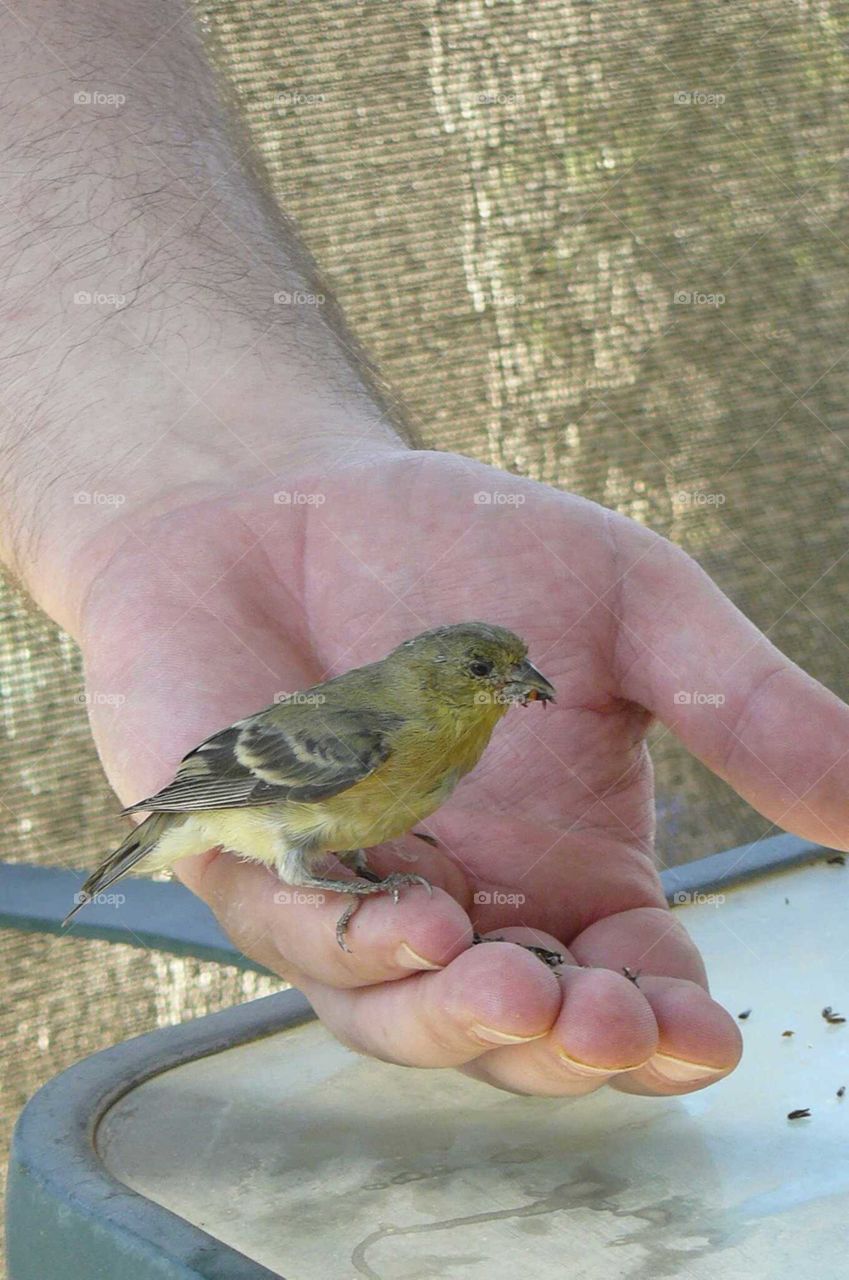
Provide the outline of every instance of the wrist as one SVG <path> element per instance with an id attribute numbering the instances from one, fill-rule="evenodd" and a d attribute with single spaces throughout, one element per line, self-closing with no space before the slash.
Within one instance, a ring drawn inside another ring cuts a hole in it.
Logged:
<path id="1" fill-rule="evenodd" d="M 46 0 L 12 31 L 0 52 L 2 99 L 0 138 L 13 181 L 0 210 L 0 262 L 6 286 L 0 316 L 0 556 L 47 612 L 75 634 L 80 599 L 93 569 L 152 514 L 357 449 L 403 448 L 389 426 L 371 375 L 307 252 L 257 176 L 255 162 L 241 163 L 249 149 L 230 125 L 194 23 L 164 0 L 67 4 Z M 78 91 L 81 83 L 119 90 L 121 110 L 101 111 Z M 86 67 L 82 82 L 68 68 Z M 53 53 L 45 64 L 44 41 Z"/>
<path id="2" fill-rule="evenodd" d="M 36 602 L 68 632 L 78 638 L 82 606 L 97 576 L 126 549 L 143 550 L 146 543 L 154 547 L 158 522 L 181 509 L 204 506 L 256 488 L 285 492 L 300 485 L 296 477 L 307 474 L 313 478 L 332 468 L 410 451 L 373 403 L 363 397 L 346 401 L 255 381 L 249 386 L 230 384 L 187 410 L 184 404 L 160 407 L 161 424 L 151 432 L 118 411 L 116 419 L 125 423 L 127 439 L 138 442 L 120 458 L 46 477 L 43 489 L 33 477 L 29 500 L 21 506 L 22 526 L 11 566 Z"/>

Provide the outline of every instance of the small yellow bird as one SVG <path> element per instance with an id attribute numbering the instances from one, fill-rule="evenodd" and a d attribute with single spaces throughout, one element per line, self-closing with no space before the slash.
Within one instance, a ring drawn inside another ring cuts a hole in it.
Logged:
<path id="1" fill-rule="evenodd" d="M 64 924 L 83 906 L 144 859 L 148 871 L 162 870 L 181 858 L 217 847 L 273 866 L 286 884 L 355 895 L 355 901 L 338 920 L 337 939 L 344 950 L 346 927 L 362 895 L 389 892 L 397 900 L 401 886 L 430 883 L 419 875 L 395 873 L 381 879 L 369 867 L 364 850 L 405 833 L 440 806 L 483 755 L 495 725 L 513 702 L 553 701 L 554 688 L 527 659 L 527 647 L 519 637 L 504 628 L 479 621 L 436 627 L 402 643 L 382 660 L 355 669 L 294 694 L 208 738 L 184 758 L 172 782 L 156 794 L 123 810 L 150 814 L 88 878 Z M 330 853 L 358 874 L 352 880 L 316 875 L 317 865 Z"/>

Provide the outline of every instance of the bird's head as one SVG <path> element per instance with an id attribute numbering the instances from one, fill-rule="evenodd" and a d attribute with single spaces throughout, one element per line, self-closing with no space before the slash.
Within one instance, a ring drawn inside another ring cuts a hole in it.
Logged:
<path id="1" fill-rule="evenodd" d="M 522 639 L 510 631 L 497 625 L 474 621 L 434 628 L 406 641 L 389 655 L 389 661 L 403 664 L 429 692 L 456 706 L 506 710 L 511 703 L 518 702 L 524 705 L 533 700 L 554 701 L 554 687 L 527 659 L 527 647 Z"/>

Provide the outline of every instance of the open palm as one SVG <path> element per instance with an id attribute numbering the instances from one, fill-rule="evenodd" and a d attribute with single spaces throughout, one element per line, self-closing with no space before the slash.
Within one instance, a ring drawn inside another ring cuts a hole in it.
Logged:
<path id="1" fill-rule="evenodd" d="M 431 899 L 420 889 L 366 902 L 351 923 L 348 956 L 335 944 L 335 923 L 345 900 L 292 901 L 269 870 L 216 851 L 181 864 L 180 876 L 208 902 L 241 949 L 302 987 L 330 1028 L 344 1041 L 383 1059 L 423 1066 L 454 1065 L 502 1087 L 533 1093 L 578 1094 L 607 1082 L 634 1092 L 676 1093 L 704 1086 L 734 1068 L 740 1053 L 737 1025 L 708 995 L 701 958 L 665 905 L 653 861 L 653 787 L 644 736 L 653 714 L 672 726 L 687 745 L 774 822 L 808 837 L 845 849 L 849 709 L 777 652 L 680 550 L 642 527 L 583 500 L 449 454 L 395 452 L 238 493 L 204 498 L 129 529 L 126 543 L 94 581 L 84 614 L 82 639 L 96 738 L 109 776 L 126 803 L 168 782 L 181 756 L 205 736 L 288 692 L 382 655 L 402 639 L 439 623 L 478 618 L 515 629 L 558 692 L 555 706 L 512 710 L 497 729 L 483 761 L 427 825 L 439 847 L 410 838 L 372 857 L 378 869 L 416 869 L 439 887 Z M 472 924 L 484 933 L 564 950 L 572 961 L 559 976 L 510 943 L 471 947 Z M 721 695 L 709 702 L 679 697 L 697 692 Z M 638 987 L 622 973 L 624 965 L 641 972 Z"/>

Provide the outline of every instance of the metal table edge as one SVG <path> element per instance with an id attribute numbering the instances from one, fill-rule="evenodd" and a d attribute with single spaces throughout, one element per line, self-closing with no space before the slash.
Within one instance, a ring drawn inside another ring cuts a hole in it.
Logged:
<path id="1" fill-rule="evenodd" d="M 315 1017 L 310 1005 L 298 991 L 286 991 L 179 1025 L 150 1032 L 90 1056 L 53 1078 L 34 1095 L 19 1117 L 13 1136 L 6 1206 L 10 1280 L 44 1280 L 54 1274 L 113 1280 L 120 1274 L 140 1280 L 183 1280 L 280 1280 L 279 1276 L 174 1213 L 119 1183 L 105 1167 L 94 1144 L 97 1127 L 104 1114 L 131 1089 L 172 1067 L 297 1026 Z M 103 1269 L 97 1269 L 97 1258 L 103 1258 Z"/>
<path id="2" fill-rule="evenodd" d="M 184 1277 L 193 1280 L 280 1280 L 279 1276 L 113 1178 L 100 1159 L 94 1143 L 98 1121 L 118 1099 L 145 1080 L 181 1064 L 302 1024 L 315 1016 L 307 1000 L 297 991 L 286 991 L 183 1024 L 145 1034 L 85 1058 L 44 1085 L 25 1106 L 14 1131 L 7 1202 L 10 1280 L 41 1280 L 51 1274 L 71 1274 L 73 1255 L 86 1259 L 86 1276 L 113 1279 L 115 1269 L 91 1271 L 91 1251 L 118 1250 L 134 1266 L 133 1279 Z M 822 859 L 829 851 L 823 847 L 785 834 L 662 871 L 663 886 L 672 903 L 691 901 L 694 895 L 740 884 L 747 880 Z M 41 1239 L 43 1248 L 34 1270 L 33 1263 Z"/>

